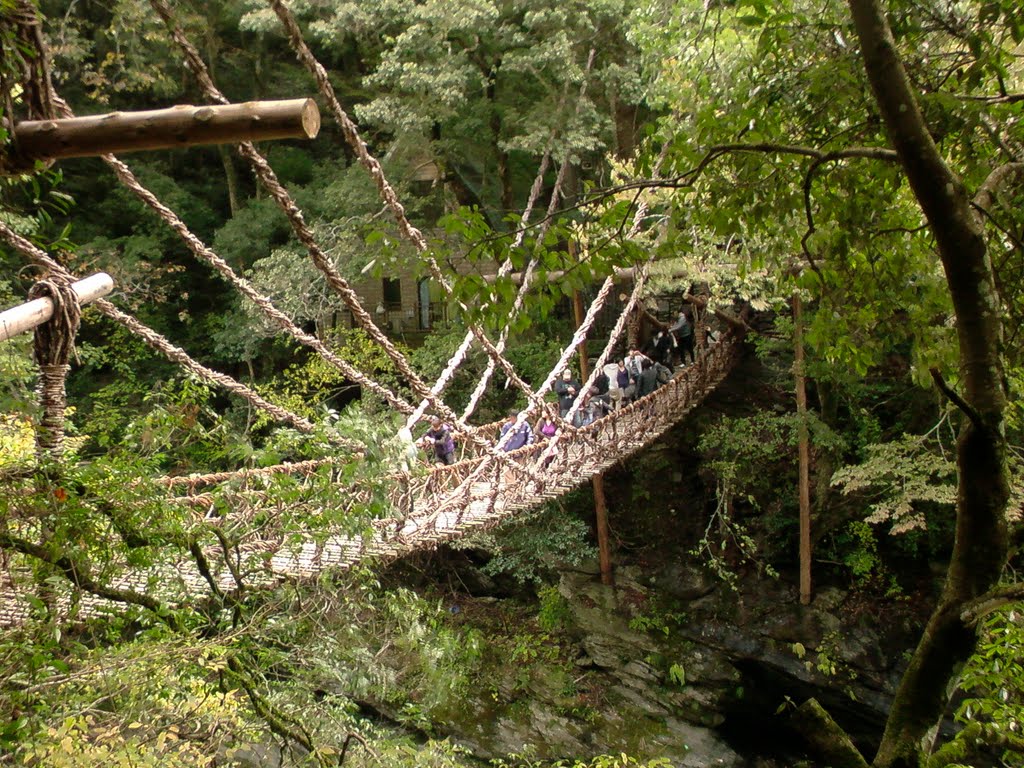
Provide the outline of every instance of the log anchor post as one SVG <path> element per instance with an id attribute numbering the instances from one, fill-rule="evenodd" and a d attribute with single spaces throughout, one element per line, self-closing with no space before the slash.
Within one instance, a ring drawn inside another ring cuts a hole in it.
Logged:
<path id="1" fill-rule="evenodd" d="M 23 121 L 13 127 L 12 140 L 0 162 L 1 171 L 8 174 L 30 171 L 36 161 L 43 161 L 210 144 L 252 142 L 282 139 L 311 139 L 317 136 L 320 126 L 320 114 L 315 101 L 309 98 L 287 100 L 248 102 L 237 104 L 196 106 L 180 105 L 165 109 L 133 112 L 119 112 L 63 119 Z"/>
<path id="2" fill-rule="evenodd" d="M 41 463 L 49 458 L 59 462 L 63 455 L 64 421 L 66 406 L 66 392 L 65 385 L 80 319 L 82 305 L 105 296 L 113 289 L 113 279 L 105 273 L 99 273 L 73 283 L 54 277 L 38 281 L 30 290 L 31 301 L 0 313 L 0 342 L 34 328 L 34 357 L 40 372 L 37 390 L 41 414 L 36 433 L 36 454 Z"/>

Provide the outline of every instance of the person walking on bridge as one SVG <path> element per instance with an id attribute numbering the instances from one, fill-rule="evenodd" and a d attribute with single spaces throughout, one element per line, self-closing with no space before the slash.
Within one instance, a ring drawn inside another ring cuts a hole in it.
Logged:
<path id="1" fill-rule="evenodd" d="M 624 366 L 630 376 L 632 383 L 636 384 L 643 369 L 643 360 L 651 360 L 637 348 L 632 348 L 624 359 Z"/>
<path id="2" fill-rule="evenodd" d="M 639 375 L 639 369 L 635 377 L 627 368 L 627 358 L 619 361 L 615 372 L 616 386 L 610 390 L 613 408 L 616 410 L 621 407 L 627 405 L 631 402 L 636 391 L 636 386 L 635 382 Z"/>
<path id="3" fill-rule="evenodd" d="M 673 367 L 673 359 L 676 346 L 676 341 L 674 335 L 668 331 L 659 329 L 653 338 L 649 341 L 649 355 L 654 361 L 670 368 Z"/>
<path id="4" fill-rule="evenodd" d="M 695 336 L 693 326 L 688 319 L 685 312 L 681 309 L 675 322 L 669 329 L 669 333 L 673 335 L 679 349 L 680 359 L 680 364 L 685 366 L 688 354 L 691 363 L 695 362 Z"/>
<path id="5" fill-rule="evenodd" d="M 558 397 L 559 407 L 559 414 L 563 419 L 572 406 L 578 396 L 581 385 L 578 381 L 573 378 L 571 370 L 567 368 L 562 372 L 562 378 L 554 383 L 554 390 Z"/>
<path id="6" fill-rule="evenodd" d="M 517 428 L 516 424 L 519 419 L 519 412 L 514 409 L 509 412 L 506 421 L 500 428 L 499 445 L 509 431 L 514 432 L 505 441 L 501 448 L 506 452 L 510 452 L 527 445 L 533 444 L 535 436 L 528 422 L 524 419 Z"/>
<path id="7" fill-rule="evenodd" d="M 424 440 L 433 447 L 435 462 L 446 465 L 455 464 L 455 444 L 450 428 L 438 418 L 434 418 L 431 423 L 431 428 L 424 435 Z"/>

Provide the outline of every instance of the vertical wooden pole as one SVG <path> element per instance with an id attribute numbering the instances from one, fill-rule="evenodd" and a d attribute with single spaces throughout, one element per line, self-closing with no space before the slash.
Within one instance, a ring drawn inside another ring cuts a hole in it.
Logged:
<path id="1" fill-rule="evenodd" d="M 811 563 L 811 520 L 809 478 L 809 438 L 807 424 L 807 406 L 803 340 L 802 335 L 802 306 L 799 294 L 794 293 L 793 297 L 795 390 L 798 419 L 798 470 L 800 541 L 799 545 L 800 603 L 808 606 L 812 598 Z"/>
<path id="2" fill-rule="evenodd" d="M 603 473 L 598 473 L 592 477 L 592 484 L 595 502 L 595 525 L 597 534 L 601 577 L 602 583 L 609 586 L 614 584 L 611 559 L 610 538 L 608 520 L 608 512 L 603 482 Z M 580 362 L 580 375 L 581 381 L 586 381 L 589 376 L 589 362 L 587 356 L 585 339 L 578 345 L 578 351 Z M 573 291 L 573 307 L 575 320 L 577 328 L 583 323 L 584 311 L 582 298 L 578 290 Z M 573 243 L 570 242 L 570 254 L 574 254 Z"/>
<path id="3" fill-rule="evenodd" d="M 599 553 L 599 560 L 602 583 L 609 586 L 614 585 L 614 580 L 612 568 L 608 516 L 608 510 L 604 491 L 603 474 L 598 474 L 592 477 L 592 483 L 595 501 L 595 511 Z"/>

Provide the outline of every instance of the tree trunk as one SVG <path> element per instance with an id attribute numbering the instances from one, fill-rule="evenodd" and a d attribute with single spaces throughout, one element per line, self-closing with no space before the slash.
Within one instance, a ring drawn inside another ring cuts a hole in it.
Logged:
<path id="1" fill-rule="evenodd" d="M 497 101 L 496 68 L 500 66 L 500 62 L 484 74 L 488 83 L 486 91 L 487 98 L 490 104 L 490 127 L 492 135 L 492 140 L 497 159 L 497 170 L 501 193 L 501 207 L 506 214 L 514 210 L 514 198 L 508 152 L 501 148 L 502 120 Z"/>
<path id="2" fill-rule="evenodd" d="M 629 160 L 634 156 L 636 148 L 637 120 L 638 109 L 635 105 L 622 102 L 620 99 L 616 99 L 614 106 L 614 114 L 616 141 L 616 147 L 615 156 L 621 160 Z"/>
<path id="3" fill-rule="evenodd" d="M 951 295 L 957 326 L 963 396 L 956 398 L 965 414 L 957 445 L 958 483 L 955 542 L 943 591 L 897 691 L 874 765 L 880 768 L 918 768 L 922 758 L 922 741 L 944 712 L 947 702 L 947 685 L 976 647 L 977 635 L 959 616 L 965 604 L 995 586 L 1006 561 L 1007 547 L 1005 512 L 1009 495 L 1004 428 L 1005 395 L 1000 350 L 1002 327 L 992 270 L 981 225 L 973 213 L 964 185 L 946 166 L 929 133 L 900 60 L 880 0 L 849 0 L 866 70 L 889 137 L 933 233 Z"/>
<path id="4" fill-rule="evenodd" d="M 799 566 L 800 604 L 809 606 L 812 597 L 811 560 L 811 520 L 809 474 L 810 457 L 807 412 L 806 383 L 804 369 L 804 352 L 802 328 L 802 309 L 800 296 L 794 292 L 793 300 L 794 342 L 795 356 L 794 363 L 796 407 L 799 423 L 798 472 L 799 520 Z"/>
<path id="5" fill-rule="evenodd" d="M 226 189 L 228 197 L 230 214 L 233 218 L 238 212 L 238 180 L 237 171 L 232 159 L 232 155 L 224 145 L 218 145 L 218 152 L 224 168 L 225 174 Z"/>

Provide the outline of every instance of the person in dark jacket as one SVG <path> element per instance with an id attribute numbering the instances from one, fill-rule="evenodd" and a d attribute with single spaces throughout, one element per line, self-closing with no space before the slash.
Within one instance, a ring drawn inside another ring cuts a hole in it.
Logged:
<path id="1" fill-rule="evenodd" d="M 687 356 L 689 356 L 691 362 L 695 362 L 695 336 L 693 327 L 684 311 L 680 311 L 675 323 L 669 328 L 669 332 L 674 336 L 679 350 L 681 364 L 686 365 Z"/>
<path id="2" fill-rule="evenodd" d="M 641 398 L 654 391 L 658 386 L 657 376 L 658 372 L 656 364 L 646 359 L 642 364 L 642 371 L 638 380 L 636 393 L 637 399 Z"/>
<path id="3" fill-rule="evenodd" d="M 435 461 L 445 465 L 455 464 L 455 445 L 450 428 L 439 419 L 435 417 L 431 423 L 431 428 L 423 436 L 428 445 L 432 445 Z"/>
<path id="4" fill-rule="evenodd" d="M 554 387 L 555 392 L 558 397 L 559 409 L 560 416 L 564 418 L 573 405 L 581 387 L 580 383 L 572 377 L 572 372 L 567 368 L 562 373 L 561 379 L 555 382 Z"/>
<path id="5" fill-rule="evenodd" d="M 660 363 L 669 367 L 673 367 L 673 359 L 676 346 L 675 338 L 672 333 L 664 330 L 658 330 L 654 337 L 649 341 L 649 355 L 655 362 Z"/>
<path id="6" fill-rule="evenodd" d="M 589 391 L 589 395 L 595 407 L 601 415 L 610 410 L 611 402 L 609 393 L 610 391 L 610 381 L 608 376 L 602 371 L 597 376 Z"/>

